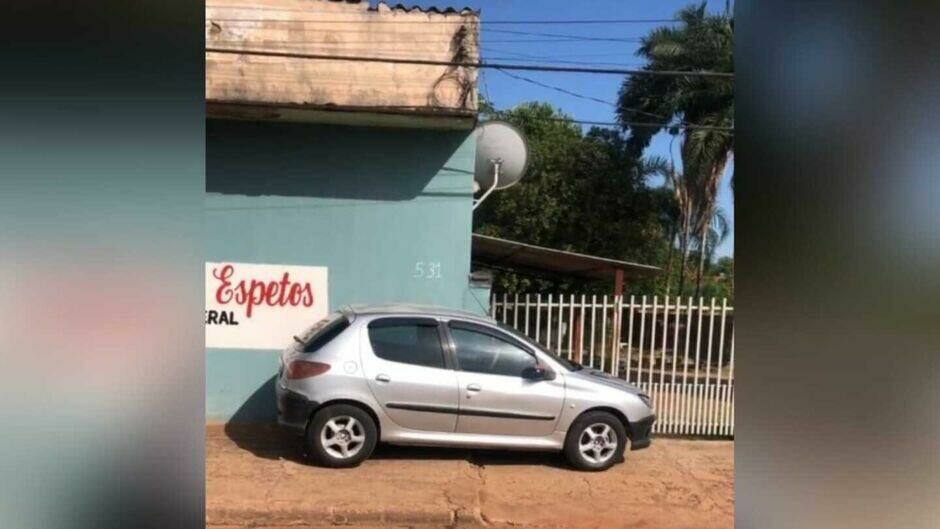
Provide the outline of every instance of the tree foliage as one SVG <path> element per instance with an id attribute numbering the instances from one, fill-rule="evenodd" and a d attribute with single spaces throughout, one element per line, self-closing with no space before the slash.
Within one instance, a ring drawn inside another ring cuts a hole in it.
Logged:
<path id="1" fill-rule="evenodd" d="M 629 134 L 628 144 L 634 155 L 639 156 L 658 132 L 665 130 L 675 135 L 684 131 L 668 125 L 680 123 L 729 127 L 733 124 L 734 112 L 733 79 L 698 76 L 668 76 L 634 75 L 626 78 L 621 88 L 618 103 L 618 116 Z M 643 69 L 677 71 L 733 73 L 733 19 L 726 15 L 711 15 L 706 13 L 706 3 L 687 7 L 678 13 L 679 25 L 656 28 L 643 38 L 637 54 L 646 61 Z M 689 152 L 697 157 L 722 146 L 722 141 L 731 142 L 731 134 L 711 134 L 709 130 L 685 131 L 686 139 L 694 139 Z M 637 117 L 644 117 L 646 123 L 654 118 L 665 125 L 661 127 L 631 127 L 628 122 L 639 121 Z"/>
<path id="2" fill-rule="evenodd" d="M 734 127 L 733 79 L 701 76 L 663 76 L 635 75 L 627 78 L 621 88 L 618 104 L 618 116 L 628 136 L 626 141 L 631 154 L 640 156 L 656 133 L 665 130 L 674 135 L 681 135 L 682 180 L 673 179 L 672 185 L 680 213 L 677 220 L 682 226 L 669 231 L 678 235 L 669 239 L 669 245 L 679 244 L 680 290 L 684 287 L 685 274 L 694 246 L 698 246 L 696 289 L 697 296 L 715 247 L 728 229 L 716 204 L 720 180 L 733 151 L 733 133 L 728 129 Z M 706 12 L 706 3 L 686 7 L 678 15 L 679 25 L 655 28 L 643 39 L 637 55 L 645 59 L 644 70 L 733 73 L 733 20 L 728 14 L 712 15 Z M 660 127 L 634 127 L 629 124 L 639 116 L 664 124 Z M 680 201 L 680 189 L 687 194 L 685 204 Z M 677 125 L 692 125 L 688 129 Z M 680 173 L 673 167 L 673 175 Z"/>
<path id="3" fill-rule="evenodd" d="M 669 190 L 651 188 L 645 183 L 652 169 L 630 152 L 625 138 L 615 130 L 593 129 L 586 133 L 547 103 L 526 103 L 511 110 L 489 116 L 506 120 L 519 127 L 527 137 L 530 150 L 530 164 L 523 180 L 515 186 L 492 194 L 474 214 L 475 232 L 553 248 L 649 264 L 662 264 L 667 240 L 668 210 L 672 207 Z M 568 278 L 539 278 L 504 272 L 497 275 L 497 290 L 507 292 L 567 291 L 586 292 L 610 292 L 610 284 L 585 283 Z M 652 283 L 633 283 L 631 289 L 652 288 Z"/>

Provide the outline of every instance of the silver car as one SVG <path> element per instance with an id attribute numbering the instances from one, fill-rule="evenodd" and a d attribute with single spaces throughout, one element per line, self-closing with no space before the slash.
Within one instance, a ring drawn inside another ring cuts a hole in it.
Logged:
<path id="1" fill-rule="evenodd" d="M 279 424 L 303 437 L 307 455 L 328 467 L 353 467 L 369 457 L 379 440 L 391 444 L 506 449 L 562 451 L 574 467 L 587 470 L 605 470 L 620 460 L 629 441 L 632 451 L 650 446 L 650 431 L 655 418 L 648 396 L 620 379 L 560 358 L 519 332 L 472 313 L 429 307 L 397 305 L 344 308 L 321 320 L 292 342 L 281 355 L 276 391 Z"/>

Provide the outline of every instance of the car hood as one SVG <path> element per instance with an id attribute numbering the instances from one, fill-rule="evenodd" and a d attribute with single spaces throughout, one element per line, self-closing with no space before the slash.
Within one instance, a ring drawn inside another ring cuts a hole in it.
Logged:
<path id="1" fill-rule="evenodd" d="M 621 379 L 615 377 L 605 372 L 595 369 L 586 367 L 580 370 L 568 373 L 567 376 L 620 389 L 632 394 L 639 394 L 643 392 L 640 389 L 632 385 Z"/>

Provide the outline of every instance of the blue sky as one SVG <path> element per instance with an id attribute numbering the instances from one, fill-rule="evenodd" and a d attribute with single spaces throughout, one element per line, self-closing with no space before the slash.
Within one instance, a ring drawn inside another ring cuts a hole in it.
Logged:
<path id="1" fill-rule="evenodd" d="M 485 60 L 507 62 L 513 59 L 536 65 L 541 60 L 601 64 L 582 64 L 586 66 L 604 66 L 641 67 L 643 62 L 634 55 L 638 43 L 634 42 L 580 41 L 545 41 L 551 37 L 515 34 L 504 31 L 520 31 L 629 39 L 640 37 L 657 24 L 644 24 L 486 25 L 487 20 L 667 19 L 691 2 L 671 0 L 638 0 L 627 2 L 620 0 L 577 2 L 569 0 L 461 0 L 445 0 L 429 1 L 407 2 L 413 5 L 461 8 L 465 6 L 482 10 L 481 54 Z M 512 78 L 496 70 L 484 70 L 480 91 L 499 108 L 508 108 L 523 102 L 533 100 L 547 101 L 575 119 L 606 122 L 615 121 L 614 108 L 607 104 L 578 98 Z M 516 73 L 537 81 L 601 100 L 615 102 L 623 77 L 614 75 L 581 74 L 525 71 Z M 732 233 L 718 249 L 717 255 L 733 255 L 734 204 L 727 177 L 733 167 L 733 160 L 720 188 L 719 203 L 731 222 Z M 646 154 L 668 156 L 671 136 L 662 132 L 653 141 Z M 724 0 L 708 2 L 709 11 L 724 10 Z M 678 140 L 672 145 L 678 161 Z"/>

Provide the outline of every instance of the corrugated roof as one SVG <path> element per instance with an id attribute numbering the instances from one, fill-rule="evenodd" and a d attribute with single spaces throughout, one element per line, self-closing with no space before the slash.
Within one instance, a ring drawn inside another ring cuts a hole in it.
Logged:
<path id="1" fill-rule="evenodd" d="M 385 2 L 379 2 L 379 4 L 383 5 L 394 11 L 400 11 L 409 12 L 418 11 L 424 13 L 449 14 L 477 14 L 479 12 L 467 6 L 457 9 L 450 7 L 442 9 L 435 6 L 431 6 L 427 8 L 422 8 L 421 6 L 415 5 L 409 8 L 405 4 L 399 3 L 391 5 Z"/>
<path id="2" fill-rule="evenodd" d="M 504 268 L 537 274 L 545 274 L 577 277 L 596 280 L 614 278 L 615 271 L 621 269 L 627 277 L 647 277 L 655 275 L 661 271 L 659 267 L 554 249 L 478 234 L 472 234 L 472 260 L 475 264 L 498 268 Z"/>
<path id="3" fill-rule="evenodd" d="M 440 8 L 435 6 L 424 8 L 418 5 L 413 5 L 410 7 L 402 3 L 390 4 L 383 1 L 378 2 L 375 6 L 371 6 L 371 2 L 365 1 L 370 4 L 370 10 L 377 10 L 380 5 L 385 7 L 393 11 L 411 12 L 416 11 L 423 13 L 448 14 L 479 14 L 479 11 L 467 6 L 458 9 L 453 7 Z M 365 0 L 326 0 L 330 2 L 338 3 L 361 4 Z"/>

